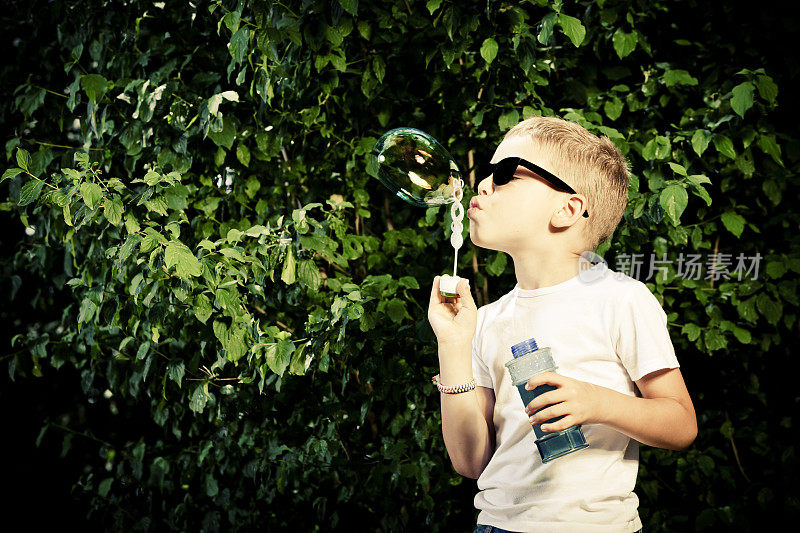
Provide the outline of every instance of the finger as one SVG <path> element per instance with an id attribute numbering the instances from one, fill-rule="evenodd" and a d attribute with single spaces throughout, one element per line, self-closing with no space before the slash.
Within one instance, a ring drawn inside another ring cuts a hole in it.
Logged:
<path id="1" fill-rule="evenodd" d="M 568 415 L 561 419 L 556 422 L 548 424 L 543 424 L 539 427 L 545 432 L 552 433 L 562 431 L 570 427 L 577 425 L 578 423 L 577 419 L 573 415 Z"/>
<path id="2" fill-rule="evenodd" d="M 440 292 L 439 285 L 440 276 L 435 276 L 432 284 L 430 297 L 429 306 L 433 306 L 442 303 Z"/>
<path id="3" fill-rule="evenodd" d="M 462 305 L 469 307 L 475 307 L 470 288 L 469 280 L 463 277 L 459 282 L 457 286 L 457 292 L 459 295 L 459 300 Z"/>
<path id="4" fill-rule="evenodd" d="M 529 421 L 533 424 L 540 424 L 557 417 L 572 414 L 568 412 L 568 406 L 564 403 L 560 403 L 555 405 L 552 405 L 540 411 L 529 416 Z"/>
<path id="5" fill-rule="evenodd" d="M 544 372 L 539 374 L 538 374 L 529 379 L 526 385 L 526 390 L 533 390 L 540 385 L 549 384 L 558 387 L 563 386 L 566 381 L 566 378 L 554 372 Z"/>
<path id="6" fill-rule="evenodd" d="M 541 394 L 538 396 L 527 405 L 525 410 L 529 414 L 533 414 L 550 405 L 552 405 L 566 401 L 565 395 L 560 388 L 552 391 Z"/>

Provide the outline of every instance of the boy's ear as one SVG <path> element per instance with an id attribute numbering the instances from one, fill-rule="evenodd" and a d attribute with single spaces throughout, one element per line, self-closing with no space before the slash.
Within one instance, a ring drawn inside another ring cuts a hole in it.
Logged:
<path id="1" fill-rule="evenodd" d="M 556 210 L 551 218 L 551 224 L 557 228 L 566 228 L 571 226 L 580 220 L 587 204 L 585 197 L 576 194 L 570 197 L 560 208 Z"/>

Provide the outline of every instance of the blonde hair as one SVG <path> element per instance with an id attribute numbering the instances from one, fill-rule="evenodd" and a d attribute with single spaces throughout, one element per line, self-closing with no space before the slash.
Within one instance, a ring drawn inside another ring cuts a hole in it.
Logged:
<path id="1" fill-rule="evenodd" d="M 587 198 L 589 217 L 586 227 L 587 249 L 593 250 L 612 235 L 624 214 L 627 202 L 630 171 L 627 160 L 608 137 L 594 135 L 577 123 L 554 117 L 534 116 L 517 124 L 506 133 L 503 138 L 528 136 L 531 140 L 547 150 L 555 167 L 549 170 Z"/>

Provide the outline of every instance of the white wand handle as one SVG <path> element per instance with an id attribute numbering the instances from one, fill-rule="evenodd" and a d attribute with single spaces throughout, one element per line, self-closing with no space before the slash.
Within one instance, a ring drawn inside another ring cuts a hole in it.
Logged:
<path id="1" fill-rule="evenodd" d="M 451 228 L 452 232 L 451 237 L 451 244 L 455 251 L 454 257 L 453 276 L 455 279 L 457 270 L 457 256 L 459 248 L 463 245 L 463 240 L 462 233 L 463 227 L 462 223 L 464 212 L 461 204 L 461 200 L 463 196 L 463 187 L 464 183 L 462 178 L 455 179 L 454 188 L 455 200 L 451 207 L 451 219 L 452 217 Z"/>

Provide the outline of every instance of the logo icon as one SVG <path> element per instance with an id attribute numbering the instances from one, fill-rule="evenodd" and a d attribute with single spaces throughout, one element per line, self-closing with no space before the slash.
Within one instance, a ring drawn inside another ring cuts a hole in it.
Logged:
<path id="1" fill-rule="evenodd" d="M 586 283 L 591 283 L 601 279 L 604 275 L 608 267 L 607 263 L 603 257 L 591 251 L 588 250 L 581 253 L 578 261 L 578 277 L 581 282 Z"/>

